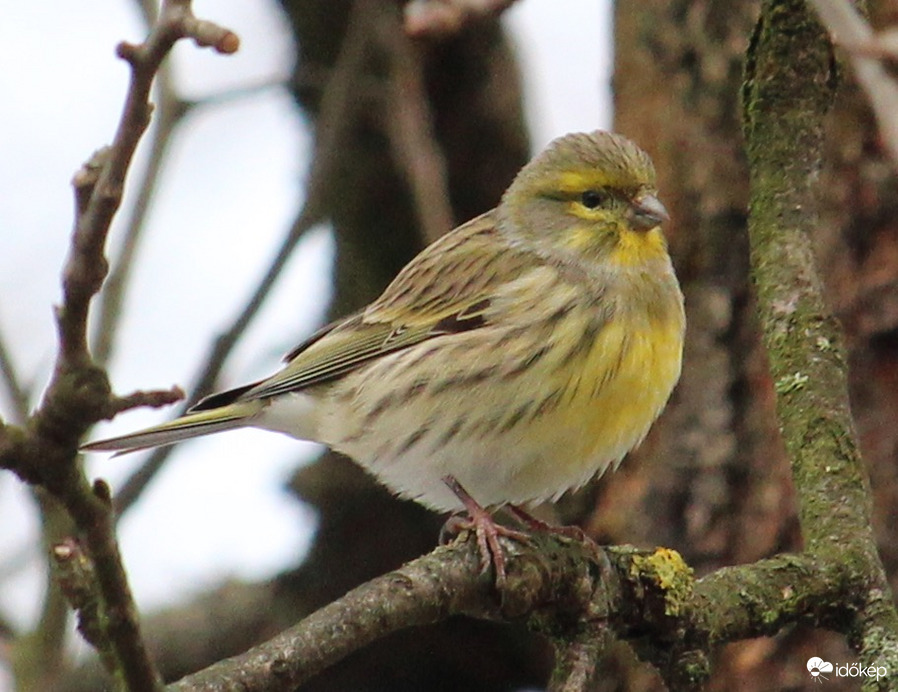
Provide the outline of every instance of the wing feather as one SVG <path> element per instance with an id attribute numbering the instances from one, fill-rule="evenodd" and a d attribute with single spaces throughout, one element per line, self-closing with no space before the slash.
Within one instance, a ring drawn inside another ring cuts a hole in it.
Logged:
<path id="1" fill-rule="evenodd" d="M 497 250 L 498 236 L 492 211 L 488 212 L 444 236 L 426 249 L 405 267 L 379 298 L 363 311 L 322 328 L 290 353 L 286 367 L 277 374 L 235 394 L 238 401 L 268 398 L 327 382 L 384 355 L 405 349 L 437 336 L 486 327 L 490 322 L 490 299 L 498 287 L 532 264 L 528 256 L 508 245 L 501 257 Z M 497 270 L 501 258 L 502 273 Z"/>

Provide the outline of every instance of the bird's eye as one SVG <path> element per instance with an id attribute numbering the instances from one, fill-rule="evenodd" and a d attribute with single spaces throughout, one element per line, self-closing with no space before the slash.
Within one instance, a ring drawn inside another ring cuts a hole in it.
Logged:
<path id="1" fill-rule="evenodd" d="M 587 190 L 581 194 L 581 203 L 586 207 L 590 209 L 595 209 L 602 205 L 606 198 L 605 194 L 596 190 Z"/>

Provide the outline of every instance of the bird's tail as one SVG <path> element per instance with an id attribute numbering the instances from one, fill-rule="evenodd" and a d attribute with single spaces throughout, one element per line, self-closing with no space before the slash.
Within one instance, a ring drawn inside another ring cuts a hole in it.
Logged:
<path id="1" fill-rule="evenodd" d="M 170 444 L 213 433 L 244 427 L 250 424 L 250 419 L 260 411 L 260 401 L 234 403 L 217 408 L 189 413 L 172 421 L 121 436 L 90 442 L 81 447 L 81 451 L 112 451 L 120 453 L 127 453 Z"/>

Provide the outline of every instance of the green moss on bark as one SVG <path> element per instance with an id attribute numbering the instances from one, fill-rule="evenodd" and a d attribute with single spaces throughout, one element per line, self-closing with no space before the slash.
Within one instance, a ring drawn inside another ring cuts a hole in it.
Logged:
<path id="1" fill-rule="evenodd" d="M 843 601 L 852 614 L 848 631 L 888 631 L 887 640 L 895 642 L 898 620 L 893 606 L 877 609 L 878 624 L 865 617 L 870 584 L 876 584 L 875 591 L 888 592 L 883 568 L 875 547 L 870 521 L 869 483 L 861 460 L 848 403 L 846 368 L 840 327 L 825 306 L 809 238 L 817 223 L 815 192 L 821 162 L 825 117 L 835 96 L 837 71 L 828 38 L 804 2 L 797 0 L 766 0 L 750 49 L 743 92 L 744 124 L 751 171 L 750 234 L 753 276 L 764 337 L 777 395 L 777 410 L 799 500 L 799 512 L 807 553 L 819 561 L 817 569 L 835 570 L 834 597 Z M 872 663 L 895 657 L 894 647 L 868 640 L 858 646 L 862 659 Z M 898 677 L 897 658 L 891 668 Z"/>

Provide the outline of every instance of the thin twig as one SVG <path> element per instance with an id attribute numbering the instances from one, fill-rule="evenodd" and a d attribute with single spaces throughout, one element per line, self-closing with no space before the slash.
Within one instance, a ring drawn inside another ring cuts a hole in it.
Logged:
<path id="1" fill-rule="evenodd" d="M 138 184 L 138 194 L 125 227 L 122 244 L 102 293 L 99 314 L 93 340 L 95 360 L 102 365 L 107 364 L 112 355 L 116 333 L 138 249 L 145 225 L 146 218 L 174 132 L 195 104 L 180 98 L 175 91 L 172 63 L 168 60 L 159 66 L 156 79 L 156 89 L 158 101 L 155 111 L 157 119 L 151 137 L 148 160 Z M 156 4 L 151 0 L 139 0 L 137 4 L 143 15 L 145 23 L 150 27 L 156 20 Z M 223 36 L 216 40 L 223 41 Z"/>
<path id="2" fill-rule="evenodd" d="M 283 78 L 273 77 L 268 77 L 244 84 L 215 93 L 211 93 L 195 100 L 186 101 L 191 111 L 202 107 L 219 106 L 254 98 L 260 95 L 286 86 L 286 82 Z"/>
<path id="3" fill-rule="evenodd" d="M 111 400 L 109 408 L 109 419 L 123 412 L 138 408 L 148 407 L 153 408 L 160 408 L 169 406 L 185 398 L 185 392 L 176 385 L 167 390 L 139 390 L 124 396 L 116 396 Z"/>
<path id="4" fill-rule="evenodd" d="M 412 0 L 405 7 L 405 31 L 411 36 L 444 36 L 458 33 L 466 24 L 500 14 L 513 4 L 516 0 Z"/>
<path id="5" fill-rule="evenodd" d="M 156 23 L 159 9 L 157 0 L 135 0 L 135 4 L 142 15 L 144 26 L 149 27 L 153 26 Z"/>
<path id="6" fill-rule="evenodd" d="M 91 341 L 93 357 L 98 364 L 107 365 L 112 356 L 117 328 L 121 318 L 121 307 L 125 300 L 129 278 L 137 246 L 144 227 L 148 208 L 153 197 L 172 132 L 183 116 L 187 108 L 181 108 L 173 84 L 171 60 L 159 64 L 156 77 L 156 89 L 160 96 L 155 109 L 157 121 L 151 135 L 148 160 L 137 184 L 138 193 L 134 206 L 130 209 L 123 236 L 123 242 L 99 299 L 98 313 Z M 158 16 L 157 0 L 134 0 L 142 16 L 144 27 L 147 31 L 155 24 Z"/>
<path id="7" fill-rule="evenodd" d="M 171 70 L 171 61 L 162 61 L 156 73 L 155 87 L 158 97 L 155 112 L 157 119 L 150 138 L 149 157 L 139 177 L 137 199 L 130 209 L 125 228 L 123 241 L 99 299 L 92 341 L 92 354 L 95 362 L 101 366 L 107 365 L 113 353 L 117 328 L 121 321 L 121 306 L 124 302 L 138 243 L 145 225 L 146 215 L 157 184 L 171 135 L 186 111 L 175 95 Z M 160 406 L 183 398 L 183 392 L 173 390 L 168 392 L 137 392 L 125 397 L 111 397 L 107 417 L 112 418 L 119 412 L 140 406 Z M 148 33 L 156 20 L 155 2 L 139 3 L 145 18 L 145 29 Z M 47 631 L 47 627 L 56 625 L 63 634 L 68 623 L 66 619 L 60 621 L 44 618 L 41 623 L 41 636 L 52 640 L 55 636 Z M 62 597 L 58 589 L 49 588 L 45 596 L 45 609 L 52 609 Z M 90 620 L 80 606 L 73 603 L 72 607 L 76 610 L 82 623 Z M 108 661 L 110 657 L 107 652 L 98 648 L 102 658 Z M 44 515 L 48 508 L 42 503 L 40 509 Z M 95 641 L 109 642 L 104 636 Z M 45 516 L 45 524 L 51 519 Z"/>
<path id="8" fill-rule="evenodd" d="M 288 232 L 269 267 L 246 304 L 229 327 L 215 339 L 211 351 L 189 389 L 191 394 L 181 412 L 212 390 L 227 359 L 264 303 L 300 241 L 307 231 L 323 220 L 327 214 L 330 196 L 330 187 L 347 131 L 354 121 L 358 106 L 355 96 L 355 85 L 368 49 L 368 32 L 370 25 L 370 12 L 365 1 L 359 1 L 356 5 L 336 63 L 323 95 L 315 148 L 307 185 L 304 206 Z M 116 494 L 115 503 L 117 516 L 121 517 L 135 502 L 169 458 L 174 447 L 169 446 L 155 449 L 149 457 L 127 480 Z"/>
<path id="9" fill-rule="evenodd" d="M 885 68 L 880 59 L 871 56 L 862 47 L 870 44 L 873 39 L 872 29 L 848 0 L 811 0 L 811 4 L 817 12 L 821 20 L 836 42 L 845 46 L 859 83 L 867 95 L 877 119 L 882 137 L 894 165 L 898 166 L 898 88 L 898 83 Z M 858 51 L 854 47 L 861 47 Z"/>
<path id="10" fill-rule="evenodd" d="M 223 54 L 235 52 L 240 42 L 233 33 L 214 24 L 193 17 L 188 0 L 168 0 L 164 5 L 159 21 L 145 43 L 134 45 L 124 42 L 118 45 L 117 54 L 132 66 L 132 77 L 120 123 L 112 144 L 106 151 L 95 179 L 91 176 L 77 183 L 79 199 L 87 198 L 77 217 L 71 248 L 63 272 L 63 303 L 58 312 L 61 364 L 85 366 L 89 361 L 86 333 L 87 317 L 90 300 L 98 292 L 108 270 L 103 251 L 113 216 L 120 206 L 126 175 L 138 143 L 148 125 L 152 108 L 149 100 L 154 77 L 161 62 L 178 39 L 191 36 L 199 45 L 210 45 Z"/>
<path id="11" fill-rule="evenodd" d="M 27 420 L 29 412 L 30 393 L 19 380 L 17 368 L 13 362 L 11 352 L 0 329 L 0 373 L 14 407 L 16 418 L 14 422 L 20 424 Z"/>
<path id="12" fill-rule="evenodd" d="M 146 224 L 147 213 L 156 190 L 174 132 L 190 108 L 173 93 L 170 63 L 166 62 L 160 66 L 157 109 L 157 120 L 151 134 L 148 159 L 139 181 L 137 197 L 129 212 L 120 249 L 112 264 L 113 268 L 108 277 L 100 297 L 99 313 L 92 339 L 94 358 L 98 364 L 107 365 L 112 357 L 118 325 L 121 320 L 121 309 L 124 304 L 138 249 Z"/>
<path id="13" fill-rule="evenodd" d="M 431 243 L 450 230 L 454 224 L 449 194 L 445 161 L 435 139 L 432 116 L 422 74 L 422 62 L 415 52 L 415 48 L 393 13 L 383 12 L 379 16 L 375 29 L 380 43 L 389 55 L 390 77 L 385 123 L 393 154 L 411 189 L 415 210 L 425 238 Z"/>
<path id="14" fill-rule="evenodd" d="M 192 16 L 189 0 L 167 0 L 144 44 L 121 43 L 116 51 L 131 67 L 130 81 L 123 111 L 112 144 L 98 151 L 73 177 L 77 218 L 62 273 L 63 299 L 57 311 L 58 347 L 55 371 L 40 406 L 25 427 L 0 426 L 0 465 L 15 472 L 23 481 L 41 486 L 59 502 L 75 525 L 87 557 L 92 563 L 103 611 L 101 620 L 109 650 L 105 652 L 114 663 L 116 677 L 131 692 L 155 691 L 161 687 L 158 676 L 141 637 L 136 609 L 118 549 L 108 488 L 101 480 L 91 485 L 76 458 L 78 442 L 84 432 L 115 405 L 105 372 L 93 363 L 86 340 L 89 304 L 99 289 L 107 271 L 104 249 L 111 222 L 120 204 L 126 176 L 136 148 L 148 124 L 151 111 L 149 95 L 157 69 L 176 41 L 187 36 L 222 53 L 234 53 L 240 42 L 232 32 Z M 60 629 L 54 625 L 48 632 L 51 636 Z"/>

